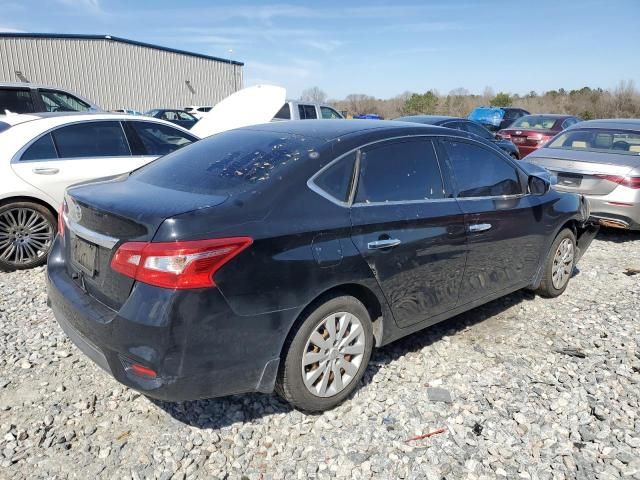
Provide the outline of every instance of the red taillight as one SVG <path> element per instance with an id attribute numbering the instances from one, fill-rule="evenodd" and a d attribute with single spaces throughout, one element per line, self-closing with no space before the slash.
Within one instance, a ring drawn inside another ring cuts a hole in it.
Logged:
<path id="1" fill-rule="evenodd" d="M 551 139 L 552 137 L 548 135 L 540 134 L 533 134 L 535 135 L 526 136 L 527 140 L 534 141 L 540 144 L 544 143 Z"/>
<path id="2" fill-rule="evenodd" d="M 57 223 L 58 230 L 58 234 L 60 237 L 64 237 L 64 229 L 65 225 L 64 218 L 64 202 L 63 202 L 60 207 L 58 214 L 58 225 Z"/>
<path id="3" fill-rule="evenodd" d="M 227 262 L 251 245 L 252 241 L 251 237 L 233 237 L 220 239 L 174 242 L 131 242 L 123 244 L 112 258 L 111 267 L 120 273 L 141 282 L 160 287 L 178 289 L 204 288 L 215 286 L 213 275 Z"/>
<path id="4" fill-rule="evenodd" d="M 130 370 L 134 373 L 139 376 L 150 378 L 156 378 L 157 375 L 155 371 L 150 368 L 144 366 L 136 363 L 132 363 L 130 366 Z"/>
<path id="5" fill-rule="evenodd" d="M 625 176 L 615 175 L 597 174 L 596 177 L 616 183 L 620 185 L 628 187 L 634 189 L 640 189 L 640 176 Z"/>

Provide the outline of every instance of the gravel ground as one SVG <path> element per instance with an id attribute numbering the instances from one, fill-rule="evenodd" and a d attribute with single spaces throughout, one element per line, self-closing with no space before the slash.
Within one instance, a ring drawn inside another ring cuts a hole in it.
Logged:
<path id="1" fill-rule="evenodd" d="M 250 395 L 175 404 L 155 402 L 118 384 L 90 362 L 63 335 L 47 307 L 42 270 L 0 274 L 0 478 L 247 478 L 251 479 L 290 478 L 519 479 L 591 479 L 640 478 L 640 276 L 624 272 L 628 267 L 640 269 L 640 234 L 602 232 L 579 264 L 580 269 L 562 298 L 548 300 L 521 291 L 376 351 L 361 387 L 350 400 L 329 413 L 311 416 L 292 410 L 274 395 Z M 425 439 L 406 440 L 435 431 L 441 432 Z"/>

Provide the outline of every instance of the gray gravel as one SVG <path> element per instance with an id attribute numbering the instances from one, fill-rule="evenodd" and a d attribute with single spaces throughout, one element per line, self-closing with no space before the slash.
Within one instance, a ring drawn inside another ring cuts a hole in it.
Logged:
<path id="1" fill-rule="evenodd" d="M 118 384 L 86 359 L 64 336 L 47 308 L 42 270 L 0 274 L 0 478 L 105 478 L 120 479 L 221 478 L 278 479 L 282 478 L 525 479 L 640 479 L 640 275 L 625 275 L 626 268 L 640 268 L 640 234 L 605 232 L 591 245 L 566 293 L 558 299 L 543 299 L 521 291 L 376 351 L 361 387 L 351 399 L 331 412 L 311 417 L 292 410 L 275 396 L 257 394 L 178 404 L 156 403 Z M 445 432 L 407 442 L 442 428 Z"/>

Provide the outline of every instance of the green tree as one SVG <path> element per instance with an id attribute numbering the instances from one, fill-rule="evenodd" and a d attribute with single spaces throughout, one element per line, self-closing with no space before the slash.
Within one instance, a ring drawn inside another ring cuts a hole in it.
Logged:
<path id="1" fill-rule="evenodd" d="M 438 96 L 430 90 L 423 94 L 413 94 L 406 100 L 401 112 L 405 115 L 426 114 L 432 114 L 436 113 L 438 106 Z"/>
<path id="2" fill-rule="evenodd" d="M 512 99 L 509 95 L 509 94 L 503 92 L 499 92 L 490 102 L 491 107 L 492 106 L 501 107 L 507 107 L 511 105 L 512 103 Z"/>

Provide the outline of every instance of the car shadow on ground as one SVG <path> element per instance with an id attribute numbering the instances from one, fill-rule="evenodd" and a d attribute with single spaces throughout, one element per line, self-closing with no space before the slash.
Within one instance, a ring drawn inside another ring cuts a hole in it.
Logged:
<path id="1" fill-rule="evenodd" d="M 640 240 L 640 231 L 633 231 L 621 229 L 611 228 L 605 228 L 601 227 L 596 237 L 597 240 L 618 243 L 623 243 L 631 241 L 636 241 Z"/>
<path id="2" fill-rule="evenodd" d="M 221 398 L 182 402 L 167 402 L 149 399 L 156 405 L 181 423 L 200 428 L 216 430 L 241 422 L 248 422 L 273 415 L 288 413 L 293 410 L 289 404 L 283 401 L 275 394 L 264 394 L 252 393 Z M 487 320 L 524 301 L 531 300 L 536 296 L 530 291 L 521 290 L 456 316 L 420 331 L 414 333 L 374 351 L 369 365 L 359 387 L 350 397 L 356 396 L 359 390 L 373 381 L 376 374 L 383 367 L 410 353 L 415 352 L 440 340 L 445 336 L 451 336 L 469 327 Z M 347 398 L 346 402 L 353 401 L 353 398 Z"/>

